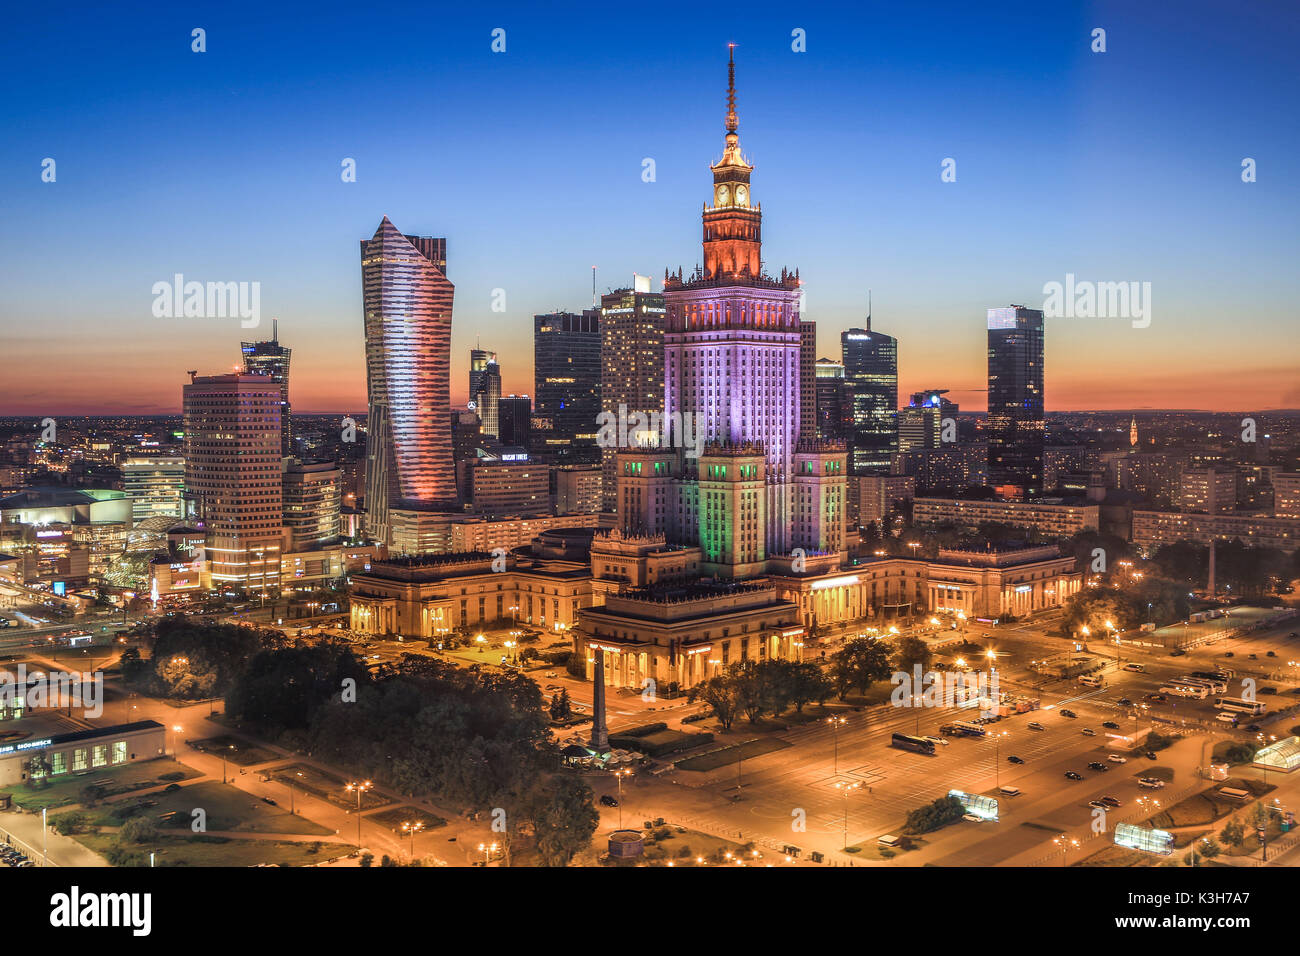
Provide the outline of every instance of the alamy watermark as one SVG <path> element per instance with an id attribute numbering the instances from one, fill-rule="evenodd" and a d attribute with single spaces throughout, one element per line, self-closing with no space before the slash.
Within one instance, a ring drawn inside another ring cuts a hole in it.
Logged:
<path id="1" fill-rule="evenodd" d="M 900 671 L 890 676 L 894 689 L 891 694 L 891 704 L 896 707 L 953 707 L 984 702 L 995 705 L 1000 701 L 998 672 L 925 671 L 919 663 L 914 665 L 912 672 Z"/>
<path id="2" fill-rule="evenodd" d="M 687 458 L 698 458 L 703 450 L 704 437 L 691 412 L 629 412 L 626 404 L 620 404 L 617 412 L 603 411 L 597 415 L 596 424 L 598 428 L 597 445 L 602 448 L 615 449 L 660 448 L 683 448 Z"/>
<path id="3" fill-rule="evenodd" d="M 80 708 L 86 718 L 99 718 L 103 712 L 103 672 L 83 673 L 59 671 L 47 674 L 41 672 L 29 673 L 25 664 L 18 664 L 16 675 L 8 671 L 0 671 L 0 709 L 13 707 L 21 703 L 24 710 L 45 709 Z M 23 750 L 23 741 L 16 746 Z"/>
<path id="4" fill-rule="evenodd" d="M 1073 273 L 1066 273 L 1065 282 L 1050 281 L 1043 286 L 1045 318 L 1123 318 L 1132 320 L 1132 328 L 1148 328 L 1151 323 L 1151 282 L 1109 282 L 1077 281 Z"/>
<path id="5" fill-rule="evenodd" d="M 153 295 L 152 313 L 155 318 L 216 318 L 239 317 L 241 328 L 256 328 L 260 323 L 260 281 L 220 282 L 186 281 L 183 274 L 176 273 L 171 283 L 160 281 L 153 284 L 151 291 Z"/>

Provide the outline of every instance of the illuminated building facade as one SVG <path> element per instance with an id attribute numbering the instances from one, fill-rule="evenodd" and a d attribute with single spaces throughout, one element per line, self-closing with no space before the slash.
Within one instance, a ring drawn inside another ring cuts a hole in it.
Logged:
<path id="1" fill-rule="evenodd" d="M 137 522 L 153 517 L 168 516 L 180 519 L 184 513 L 184 486 L 185 462 L 182 456 L 160 456 L 128 458 L 121 465 L 124 489 L 132 501 L 132 520 Z"/>
<path id="2" fill-rule="evenodd" d="M 601 297 L 600 321 L 602 345 L 601 406 L 603 411 L 625 415 L 660 413 L 664 410 L 664 351 L 665 307 L 663 294 L 650 292 L 650 277 L 633 275 L 633 287 L 614 291 Z M 602 448 L 602 509 L 615 511 L 617 495 L 617 448 Z"/>
<path id="3" fill-rule="evenodd" d="M 245 375 L 267 375 L 281 387 L 281 455 L 287 457 L 293 454 L 291 419 L 291 407 L 289 399 L 289 379 L 292 349 L 280 345 L 278 338 L 278 320 L 273 325 L 273 338 L 269 341 L 241 343 Z"/>
<path id="4" fill-rule="evenodd" d="M 284 524 L 290 534 L 292 550 L 298 551 L 313 548 L 335 540 L 340 534 L 340 519 L 342 488 L 342 473 L 335 462 L 295 463 L 285 469 L 283 477 L 283 502 Z"/>
<path id="5" fill-rule="evenodd" d="M 1032 498 L 1043 494 L 1045 425 L 1044 396 L 1044 324 L 1042 311 L 1013 306 L 989 309 L 987 313 L 988 359 L 988 395 L 987 438 L 989 445 L 989 476 L 991 484 L 1007 497 Z"/>
<path id="6" fill-rule="evenodd" d="M 391 514 L 394 510 L 421 511 L 454 506 L 456 497 L 450 422 L 450 343 L 454 289 L 446 276 L 446 239 L 402 235 L 386 216 L 372 238 L 361 242 L 368 399 L 366 508 L 368 534 L 379 543 L 391 543 Z"/>
<path id="7" fill-rule="evenodd" d="M 887 473 L 897 447 L 898 394 L 897 389 L 897 343 L 896 338 L 871 329 L 871 315 L 867 316 L 865 328 L 848 329 L 841 334 L 842 363 L 844 367 L 849 400 L 849 438 L 852 474 Z"/>
<path id="8" fill-rule="evenodd" d="M 183 390 L 185 486 L 193 501 L 195 515 L 207 534 L 207 551 L 214 586 L 231 585 L 261 591 L 278 587 L 283 536 L 281 428 L 282 390 L 269 376 L 232 374 L 202 377 L 195 374 Z"/>

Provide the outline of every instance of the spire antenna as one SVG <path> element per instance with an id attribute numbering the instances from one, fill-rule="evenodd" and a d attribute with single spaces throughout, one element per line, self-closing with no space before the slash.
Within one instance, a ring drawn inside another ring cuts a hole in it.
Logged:
<path id="1" fill-rule="evenodd" d="M 735 133 L 738 127 L 738 120 L 735 108 L 735 77 L 734 54 L 735 43 L 729 43 L 729 64 L 728 111 L 726 119 L 726 130 L 730 133 Z"/>

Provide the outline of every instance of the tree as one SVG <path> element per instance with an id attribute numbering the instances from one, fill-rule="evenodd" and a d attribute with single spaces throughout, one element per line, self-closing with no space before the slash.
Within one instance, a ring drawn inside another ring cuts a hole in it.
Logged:
<path id="1" fill-rule="evenodd" d="M 935 800 L 931 803 L 915 809 L 908 814 L 903 829 L 905 834 L 919 834 L 932 831 L 960 819 L 966 812 L 960 800 L 952 796 L 944 796 Z"/>
<path id="2" fill-rule="evenodd" d="M 32 755 L 29 761 L 28 768 L 29 779 L 34 787 L 43 788 L 49 786 L 49 778 L 52 768 L 48 756 L 43 750 Z"/>
<path id="3" fill-rule="evenodd" d="M 1219 842 L 1210 837 L 1206 837 L 1202 842 L 1201 847 L 1201 854 L 1207 859 L 1212 859 L 1222 853 L 1222 847 Z"/>
<path id="4" fill-rule="evenodd" d="M 552 697 L 549 708 L 549 713 L 552 720 L 559 721 L 568 719 L 572 713 L 572 705 L 566 688 L 562 687 L 560 691 Z"/>
<path id="5" fill-rule="evenodd" d="M 1228 846 L 1236 847 L 1240 847 L 1244 841 L 1245 829 L 1241 823 L 1232 821 L 1225 825 L 1219 836 L 1221 841 Z"/>
<path id="6" fill-rule="evenodd" d="M 702 700 L 708 704 L 723 730 L 729 730 L 741 709 L 741 701 L 736 679 L 728 672 L 722 672 L 695 685 L 688 691 L 688 700 L 693 703 L 697 700 Z"/>
<path id="7" fill-rule="evenodd" d="M 803 661 L 792 664 L 788 671 L 790 700 L 793 704 L 797 713 L 802 713 L 803 707 L 810 702 L 824 703 L 833 691 L 833 685 L 819 664 L 812 661 Z"/>
<path id="8" fill-rule="evenodd" d="M 142 817 L 137 817 L 129 820 L 122 826 L 119 832 L 119 841 L 125 843 L 143 844 L 155 841 L 158 836 L 157 828 L 149 819 Z"/>
<path id="9" fill-rule="evenodd" d="M 888 679 L 893 672 L 889 659 L 888 648 L 882 641 L 865 638 L 855 638 L 845 643 L 831 658 L 831 677 L 840 700 L 844 700 L 849 689 L 855 689 L 862 695 L 872 683 Z"/>
<path id="10" fill-rule="evenodd" d="M 930 647 L 926 642 L 916 637 L 909 636 L 897 639 L 894 643 L 894 660 L 896 670 L 910 673 L 916 665 L 920 665 L 922 672 L 928 670 L 932 655 Z"/>
<path id="11" fill-rule="evenodd" d="M 544 866 L 566 867 L 578 853 L 590 846 L 591 839 L 599 824 L 599 814 L 595 807 L 592 790 L 581 780 L 565 773 L 554 777 L 536 793 L 531 814 L 537 849 Z"/>

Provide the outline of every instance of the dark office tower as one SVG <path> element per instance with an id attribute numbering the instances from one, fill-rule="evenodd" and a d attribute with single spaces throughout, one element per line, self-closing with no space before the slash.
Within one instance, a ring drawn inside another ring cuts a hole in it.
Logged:
<path id="1" fill-rule="evenodd" d="M 601 409 L 601 339 L 599 310 L 591 309 L 579 313 L 560 312 L 535 316 L 535 369 L 534 414 L 552 425 L 539 451 L 571 460 L 593 462 L 598 460 L 596 441 L 598 429 L 597 419 Z"/>
<path id="2" fill-rule="evenodd" d="M 501 395 L 501 376 L 498 364 L 493 357 L 486 364 L 480 377 L 480 391 L 472 396 L 482 424 L 482 434 L 486 436 L 499 437 L 499 406 Z"/>
<path id="3" fill-rule="evenodd" d="M 291 349 L 281 346 L 278 341 L 278 319 L 273 324 L 273 340 L 258 342 L 245 342 L 241 345 L 245 375 L 266 375 L 281 386 L 282 395 L 281 406 L 281 453 L 284 458 L 293 455 L 290 413 L 289 390 L 289 378 Z"/>
<path id="4" fill-rule="evenodd" d="M 842 356 L 850 403 L 849 418 L 850 469 L 853 474 L 887 474 L 897 446 L 897 343 L 894 337 L 870 329 L 872 316 L 868 315 L 865 329 L 849 329 L 841 334 Z"/>
<path id="5" fill-rule="evenodd" d="M 528 448 L 530 439 L 531 410 L 532 406 L 531 399 L 527 396 L 501 396 L 499 404 L 499 418 L 500 426 L 499 441 L 505 446 Z"/>
<path id="6" fill-rule="evenodd" d="M 800 436 L 811 439 L 816 435 L 816 369 L 817 357 L 816 322 L 801 319 L 800 374 L 799 390 L 800 402 Z"/>
<path id="7" fill-rule="evenodd" d="M 650 277 L 634 275 L 632 288 L 620 289 L 601 297 L 602 372 L 601 377 L 601 409 L 618 416 L 625 409 L 625 415 L 662 413 L 664 405 L 664 345 L 665 311 L 663 294 L 650 292 Z M 602 509 L 613 511 L 616 506 L 616 448 L 604 448 L 602 452 Z"/>
<path id="8" fill-rule="evenodd" d="M 988 310 L 988 408 L 989 482 L 1008 497 L 1031 498 L 1043 493 L 1045 424 L 1044 399 L 1044 335 L 1043 312 L 1014 305 Z"/>
<path id="9" fill-rule="evenodd" d="M 496 353 L 479 348 L 471 349 L 468 400 L 477 403 L 477 397 L 484 389 L 484 378 L 488 364 L 496 362 Z"/>
<path id="10" fill-rule="evenodd" d="M 360 242 L 361 251 L 368 396 L 366 509 L 368 534 L 375 540 L 387 543 L 391 536 L 390 512 L 396 509 L 426 510 L 453 505 L 456 497 L 455 474 L 452 457 L 450 407 L 450 344 L 454 287 L 446 278 L 446 239 L 402 235 L 385 216 L 372 239 Z"/>
<path id="11" fill-rule="evenodd" d="M 844 363 L 825 358 L 816 361 L 814 385 L 816 414 L 815 419 L 815 434 L 818 439 L 847 441 L 851 425 L 851 394 L 845 378 Z"/>

